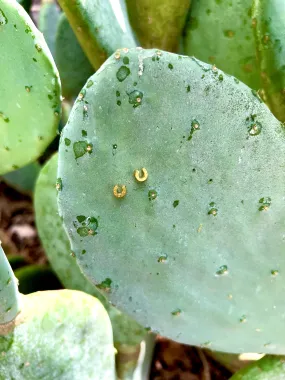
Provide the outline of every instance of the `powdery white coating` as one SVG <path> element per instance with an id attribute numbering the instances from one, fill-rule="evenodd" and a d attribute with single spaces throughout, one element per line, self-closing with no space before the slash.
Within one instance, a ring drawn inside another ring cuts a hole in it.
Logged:
<path id="1" fill-rule="evenodd" d="M 115 355 L 112 339 L 112 330 L 110 321 L 107 313 L 99 301 L 93 297 L 82 292 L 66 290 L 33 293 L 23 298 L 24 305 L 15 328 L 10 334 L 0 337 L 0 350 L 1 354 L 0 367 L 0 380 L 36 380 L 40 379 L 59 380 L 66 380 L 75 379 L 80 373 L 80 379 L 85 380 L 95 379 L 110 380 L 115 380 Z"/>

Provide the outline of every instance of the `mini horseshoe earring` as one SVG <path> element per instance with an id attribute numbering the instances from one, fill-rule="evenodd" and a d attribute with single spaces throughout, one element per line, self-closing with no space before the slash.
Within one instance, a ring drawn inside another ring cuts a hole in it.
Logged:
<path id="1" fill-rule="evenodd" d="M 148 173 L 146 169 L 144 168 L 142 168 L 141 171 L 137 170 L 134 171 L 134 175 L 136 179 L 138 182 L 142 182 L 146 181 L 148 177 Z"/>
<path id="2" fill-rule="evenodd" d="M 113 189 L 113 193 L 116 198 L 121 198 L 125 197 L 125 196 L 127 192 L 126 186 L 125 185 L 119 186 L 121 185 L 115 185 Z"/>

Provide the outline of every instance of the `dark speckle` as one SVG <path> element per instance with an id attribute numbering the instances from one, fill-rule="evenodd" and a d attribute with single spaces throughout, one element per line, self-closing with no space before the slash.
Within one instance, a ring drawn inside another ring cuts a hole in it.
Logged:
<path id="1" fill-rule="evenodd" d="M 173 203 L 173 207 L 176 208 L 179 204 L 179 200 L 175 200 Z"/>

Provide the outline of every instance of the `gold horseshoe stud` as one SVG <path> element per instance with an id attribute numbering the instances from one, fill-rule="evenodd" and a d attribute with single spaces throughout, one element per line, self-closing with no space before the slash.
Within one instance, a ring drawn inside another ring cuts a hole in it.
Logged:
<path id="1" fill-rule="evenodd" d="M 138 182 L 142 182 L 146 181 L 148 177 L 148 173 L 146 169 L 144 168 L 142 168 L 141 171 L 137 170 L 134 171 L 134 175 L 136 179 Z"/>
<path id="2" fill-rule="evenodd" d="M 125 197 L 125 196 L 127 192 L 126 186 L 124 185 L 120 186 L 122 185 L 115 185 L 113 189 L 113 193 L 116 198 L 121 198 Z"/>

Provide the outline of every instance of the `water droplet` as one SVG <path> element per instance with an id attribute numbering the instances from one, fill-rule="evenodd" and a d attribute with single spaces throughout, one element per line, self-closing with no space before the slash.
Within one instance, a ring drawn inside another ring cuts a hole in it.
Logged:
<path id="1" fill-rule="evenodd" d="M 39 53 L 40 52 L 42 51 L 42 47 L 38 44 L 35 44 L 35 47 Z"/>
<path id="2" fill-rule="evenodd" d="M 209 204 L 210 208 L 208 212 L 208 215 L 211 215 L 216 216 L 218 212 L 218 210 L 215 206 L 215 202 L 212 202 Z"/>
<path id="3" fill-rule="evenodd" d="M 271 198 L 269 197 L 264 197 L 259 200 L 259 204 L 261 204 L 261 206 L 257 209 L 260 211 L 267 211 L 269 208 L 271 204 Z"/>
<path id="4" fill-rule="evenodd" d="M 83 119 L 85 119 L 88 115 L 88 109 L 87 105 L 84 105 L 83 108 Z"/>
<path id="5" fill-rule="evenodd" d="M 218 77 L 219 81 L 223 81 L 223 79 L 224 79 L 222 74 L 221 73 Z"/>
<path id="6" fill-rule="evenodd" d="M 2 112 L 0 112 L 0 119 L 1 117 L 4 121 L 5 122 L 7 123 L 11 120 Z"/>
<path id="7" fill-rule="evenodd" d="M 76 160 L 77 159 L 80 157 L 81 157 L 88 152 L 89 154 L 91 153 L 93 148 L 93 144 L 89 143 L 88 143 L 85 141 L 78 141 L 73 144 L 73 149 L 75 156 Z"/>
<path id="8" fill-rule="evenodd" d="M 262 127 L 261 123 L 258 122 L 254 122 L 253 124 L 252 122 L 248 128 L 248 131 L 250 136 L 256 136 L 260 134 L 261 133 Z"/>
<path id="9" fill-rule="evenodd" d="M 112 146 L 114 150 L 117 149 L 117 144 L 113 144 Z"/>
<path id="10" fill-rule="evenodd" d="M 272 270 L 271 271 L 271 275 L 275 277 L 279 274 L 279 271 L 275 269 L 274 269 Z"/>
<path id="11" fill-rule="evenodd" d="M 120 93 L 117 89 L 116 93 L 116 97 L 119 97 L 120 95 Z"/>
<path id="12" fill-rule="evenodd" d="M 98 227 L 98 220 L 94 217 L 88 217 L 84 223 L 82 221 L 81 224 L 85 224 L 84 226 L 77 228 L 77 232 L 81 237 L 94 236 L 98 233 L 96 231 Z"/>
<path id="13" fill-rule="evenodd" d="M 12 279 L 10 276 L 6 282 L 6 286 L 7 285 L 11 284 L 12 280 Z"/>
<path id="14" fill-rule="evenodd" d="M 114 56 L 115 58 L 115 59 L 119 60 L 120 58 L 120 53 L 121 52 L 117 51 Z"/>
<path id="15" fill-rule="evenodd" d="M 204 347 L 208 347 L 213 343 L 211 341 L 207 341 L 201 344 L 202 349 L 203 347 L 206 348 Z"/>
<path id="16" fill-rule="evenodd" d="M 190 141 L 192 139 L 193 135 L 194 132 L 200 129 L 200 123 L 195 119 L 193 120 L 192 120 L 191 124 L 191 128 L 189 136 L 187 140 Z"/>
<path id="17" fill-rule="evenodd" d="M 87 218 L 85 217 L 87 216 L 81 215 L 80 215 L 75 218 L 79 221 L 78 222 L 82 224 Z"/>
<path id="18" fill-rule="evenodd" d="M 173 66 L 170 62 L 168 65 L 169 70 L 170 68 L 172 71 L 174 67 Z"/>
<path id="19" fill-rule="evenodd" d="M 226 275 L 228 274 L 228 269 L 227 265 L 223 265 L 221 266 L 220 266 L 216 272 L 216 274 L 217 276 Z"/>
<path id="20" fill-rule="evenodd" d="M 155 190 L 149 190 L 148 195 L 149 200 L 151 201 L 156 199 L 157 197 L 157 191 Z"/>
<path id="21" fill-rule="evenodd" d="M 244 323 L 247 322 L 247 318 L 246 315 L 242 315 L 240 319 L 239 318 L 240 323 Z"/>
<path id="22" fill-rule="evenodd" d="M 165 263 L 167 261 L 168 257 L 168 255 L 166 254 L 162 254 L 158 259 L 157 261 L 160 263 Z"/>
<path id="23" fill-rule="evenodd" d="M 179 204 L 179 200 L 175 200 L 173 203 L 173 207 L 176 208 Z"/>
<path id="24" fill-rule="evenodd" d="M 129 96 L 129 103 L 133 105 L 134 109 L 142 104 L 143 94 L 141 91 L 135 90 L 128 94 Z"/>
<path id="25" fill-rule="evenodd" d="M 179 316 L 181 314 L 182 310 L 179 308 L 176 309 L 171 312 L 171 314 L 174 316 Z"/>
<path id="26" fill-rule="evenodd" d="M 121 106 L 121 101 L 119 100 L 115 103 L 119 106 Z"/>
<path id="27" fill-rule="evenodd" d="M 117 71 L 116 75 L 117 79 L 121 82 L 123 81 L 129 76 L 131 72 L 129 68 L 125 66 L 121 66 L 119 70 Z"/>
<path id="28" fill-rule="evenodd" d="M 85 254 L 86 252 L 86 250 L 82 250 L 82 252 L 80 253 Z"/>
<path id="29" fill-rule="evenodd" d="M 8 20 L 3 11 L 0 9 L 0 26 L 2 26 L 8 23 Z"/>
<path id="30" fill-rule="evenodd" d="M 56 185 L 56 187 L 57 191 L 61 191 L 62 189 L 62 179 L 61 178 L 57 178 Z"/>
<path id="31" fill-rule="evenodd" d="M 191 90 L 191 88 L 189 84 L 186 88 L 187 92 L 190 92 Z"/>
<path id="32" fill-rule="evenodd" d="M 82 130 L 81 133 L 82 133 L 82 137 L 87 137 L 87 131 L 86 130 Z"/>
<path id="33" fill-rule="evenodd" d="M 25 89 L 28 93 L 31 92 L 32 86 L 25 86 Z"/>
<path id="34" fill-rule="evenodd" d="M 96 285 L 96 287 L 105 291 L 108 292 L 111 290 L 112 282 L 113 281 L 109 278 L 107 278 L 99 284 Z"/>
<path id="35" fill-rule="evenodd" d="M 78 100 L 80 101 L 83 100 L 86 94 L 86 90 L 84 89 L 82 89 L 78 96 Z"/>
<path id="36" fill-rule="evenodd" d="M 71 140 L 67 138 L 65 138 L 64 141 L 66 146 L 70 146 L 71 142 Z"/>
<path id="37" fill-rule="evenodd" d="M 125 56 L 123 59 L 123 63 L 125 64 L 129 64 L 129 58 Z"/>
<path id="38" fill-rule="evenodd" d="M 94 82 L 91 80 L 90 79 L 87 83 L 86 87 L 89 88 L 93 86 Z"/>

